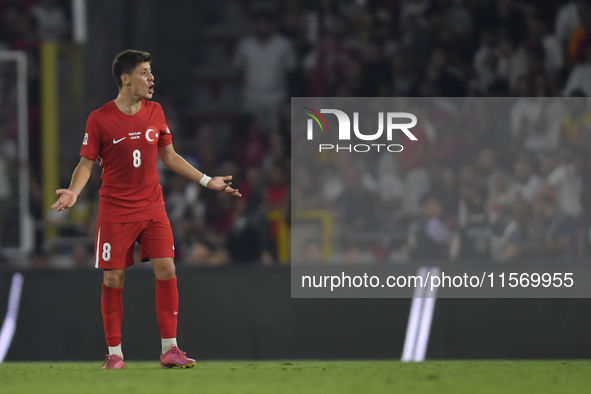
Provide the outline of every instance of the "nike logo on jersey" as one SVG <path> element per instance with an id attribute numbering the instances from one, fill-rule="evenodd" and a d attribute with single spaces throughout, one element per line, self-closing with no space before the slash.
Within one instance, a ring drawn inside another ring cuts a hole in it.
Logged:
<path id="1" fill-rule="evenodd" d="M 126 138 L 127 137 L 124 137 L 118 140 L 116 139 L 113 139 L 113 144 L 117 144 Z"/>
<path id="2" fill-rule="evenodd" d="M 177 315 L 178 313 L 178 311 L 174 311 L 174 314 Z"/>

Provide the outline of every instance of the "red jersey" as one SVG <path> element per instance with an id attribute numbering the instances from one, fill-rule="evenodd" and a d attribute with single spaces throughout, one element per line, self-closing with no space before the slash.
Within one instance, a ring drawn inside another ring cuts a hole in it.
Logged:
<path id="1" fill-rule="evenodd" d="M 98 222 L 121 223 L 136 222 L 165 217 L 164 202 L 157 169 L 158 148 L 172 143 L 172 136 L 165 122 L 164 112 L 158 103 L 142 99 L 140 111 L 134 115 L 125 114 L 111 101 L 89 115 L 80 155 L 91 160 L 98 159 L 102 168 Z"/>

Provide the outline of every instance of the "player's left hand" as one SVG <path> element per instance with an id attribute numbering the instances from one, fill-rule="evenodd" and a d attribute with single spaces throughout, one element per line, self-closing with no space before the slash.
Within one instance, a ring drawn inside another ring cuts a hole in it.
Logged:
<path id="1" fill-rule="evenodd" d="M 219 176 L 217 177 L 213 177 L 207 184 L 207 188 L 218 191 L 222 191 L 226 193 L 238 197 L 242 197 L 238 190 L 231 187 L 232 182 L 230 182 L 232 180 L 232 176 Z M 229 181 L 227 184 L 226 181 Z"/>
<path id="2" fill-rule="evenodd" d="M 59 196 L 58 200 L 53 204 L 51 205 L 51 209 L 57 208 L 57 212 L 63 211 L 72 206 L 76 203 L 77 199 L 77 194 L 72 191 L 68 189 L 59 189 L 54 193 Z"/>

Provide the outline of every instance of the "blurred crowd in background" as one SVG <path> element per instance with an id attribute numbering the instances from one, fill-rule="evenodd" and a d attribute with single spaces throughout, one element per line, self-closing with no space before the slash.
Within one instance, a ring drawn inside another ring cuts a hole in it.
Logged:
<path id="1" fill-rule="evenodd" d="M 524 261 L 528 260 L 566 261 L 589 256 L 591 178 L 590 139 L 586 134 L 591 130 L 591 113 L 588 98 L 540 97 L 461 99 L 441 97 L 426 99 L 393 99 L 390 105 L 384 103 L 378 108 L 393 107 L 416 115 L 419 123 L 411 130 L 418 141 L 411 141 L 402 133 L 395 134 L 393 142 L 405 147 L 401 153 L 389 153 L 382 147 L 382 153 L 358 153 L 333 149 L 311 152 L 309 144 L 294 143 L 293 215 L 310 208 L 329 211 L 336 222 L 334 252 L 329 261 L 365 262 L 386 261 L 401 263 L 411 260 Z M 302 260 L 314 261 L 328 260 L 320 253 L 322 244 L 320 236 L 303 243 Z M 340 140 L 338 146 L 349 147 Z"/>
<path id="2" fill-rule="evenodd" d="M 203 189 L 162 168 L 161 177 L 169 216 L 174 230 L 178 264 L 217 265 L 246 262 L 279 263 L 280 226 L 290 222 L 291 203 L 295 211 L 323 205 L 335 216 L 335 220 L 359 233 L 385 231 L 401 234 L 390 242 L 335 240 L 334 256 L 352 261 L 403 260 L 410 258 L 434 258 L 506 260 L 528 257 L 584 257 L 589 243 L 591 165 L 589 158 L 591 111 L 585 97 L 591 96 L 591 1 L 531 0 L 290 0 L 273 2 L 248 1 L 243 10 L 251 28 L 231 41 L 233 69 L 241 82 L 241 116 L 230 131 L 222 133 L 206 121 L 191 129 L 176 108 L 175 96 L 155 94 L 168 116 L 177 151 L 207 174 L 231 174 L 244 197 L 235 199 Z M 290 169 L 290 97 L 441 97 L 422 110 L 427 120 L 419 124 L 419 144 L 368 166 L 345 154 L 336 157 L 326 173 L 313 173 L 306 166 Z M 31 134 L 38 133 L 38 67 L 34 55 L 39 39 L 68 39 L 68 11 L 60 1 L 0 1 L 0 48 L 30 51 Z M 35 265 L 91 266 L 94 228 L 100 183 L 98 168 L 76 206 L 64 215 L 52 214 L 48 220 L 65 236 L 90 238 L 90 244 L 64 247 L 51 259 L 40 234 L 33 260 Z M 477 101 L 458 104 L 444 97 L 518 97 L 505 112 L 505 128 Z M 38 222 L 42 220 L 39 192 L 39 163 L 33 163 L 32 209 Z M 377 203 L 368 210 L 353 209 L 360 192 L 372 194 Z M 306 243 L 305 259 L 321 260 L 320 245 L 312 241 Z M 556 99 L 539 100 L 535 97 L 578 97 L 576 109 Z M 74 163 L 62 163 L 61 185 L 67 185 Z M 315 191 L 291 193 L 291 177 Z M 388 229 L 372 219 L 384 216 L 388 212 Z M 41 156 L 31 147 L 31 161 Z M 461 133 L 468 126 L 479 133 Z"/>
<path id="3" fill-rule="evenodd" d="M 65 0 L 1 0 L 0 5 L 0 51 L 23 51 L 27 58 L 27 83 L 29 135 L 29 162 L 31 179 L 30 186 L 32 196 L 29 208 L 39 227 L 43 227 L 41 165 L 40 84 L 40 46 L 43 41 L 66 41 L 70 38 L 69 6 L 70 2 Z M 18 247 L 20 230 L 19 217 L 19 173 L 17 105 L 17 87 L 15 83 L 17 72 L 14 63 L 2 62 L 0 66 L 0 243 L 2 247 Z M 39 265 L 45 265 L 45 260 L 40 252 L 43 240 L 39 236 L 37 242 L 39 247 L 31 257 L 39 261 Z M 0 266 L 4 260 L 4 256 L 0 252 Z"/>

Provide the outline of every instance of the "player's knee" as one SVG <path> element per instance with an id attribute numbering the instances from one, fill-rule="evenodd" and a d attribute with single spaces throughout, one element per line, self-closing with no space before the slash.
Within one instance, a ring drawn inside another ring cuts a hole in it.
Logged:
<path id="1" fill-rule="evenodd" d="M 108 271 L 104 271 L 104 284 L 109 287 L 118 288 L 119 288 L 123 287 L 124 277 L 124 271 L 114 270 L 106 270 Z"/>
<path id="2" fill-rule="evenodd" d="M 162 272 L 161 270 L 160 275 L 161 276 L 165 279 L 170 279 L 174 278 L 176 274 L 175 265 L 173 264 L 169 264 L 162 268 Z"/>
<path id="3" fill-rule="evenodd" d="M 157 279 L 163 279 L 161 280 L 171 279 L 175 277 L 176 275 L 176 271 L 174 263 L 171 261 L 164 264 L 160 264 L 154 265 L 154 271 Z"/>

